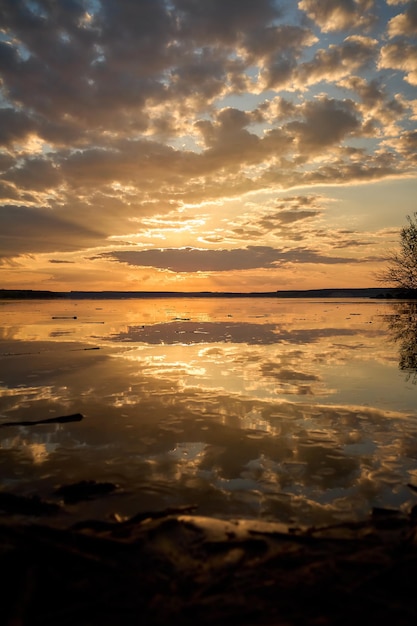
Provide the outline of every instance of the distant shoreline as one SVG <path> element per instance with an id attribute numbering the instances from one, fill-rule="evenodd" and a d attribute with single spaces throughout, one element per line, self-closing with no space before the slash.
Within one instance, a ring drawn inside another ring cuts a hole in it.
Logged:
<path id="1" fill-rule="evenodd" d="M 417 295 L 415 291 L 407 291 L 396 288 L 335 288 L 333 289 L 293 290 L 279 290 L 272 292 L 213 292 L 209 291 L 195 292 L 171 291 L 78 291 L 60 292 L 40 290 L 20 290 L 0 289 L 0 300 L 33 299 L 143 299 L 170 298 L 303 298 L 342 298 L 347 297 L 354 298 L 403 299 L 415 299 Z"/>

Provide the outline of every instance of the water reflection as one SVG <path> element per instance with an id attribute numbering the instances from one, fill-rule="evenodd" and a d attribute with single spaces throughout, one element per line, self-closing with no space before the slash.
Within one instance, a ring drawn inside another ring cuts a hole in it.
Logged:
<path id="1" fill-rule="evenodd" d="M 4 489 L 27 495 L 37 493 L 49 499 L 58 485 L 90 479 L 116 482 L 120 491 L 106 498 L 69 507 L 72 517 L 105 517 L 112 512 L 129 515 L 144 510 L 196 503 L 201 514 L 253 517 L 315 523 L 366 515 L 372 506 L 408 506 L 412 497 L 406 485 L 417 480 L 417 435 L 416 389 L 396 374 L 398 365 L 397 345 L 387 342 L 386 318 L 390 305 L 369 301 L 340 302 L 232 301 L 222 301 L 163 302 L 39 303 L 38 308 L 15 302 L 2 310 L 3 327 L 0 348 L 0 422 L 37 420 L 74 413 L 85 415 L 81 422 L 0 427 L 0 463 Z M 52 319 L 76 311 L 76 319 Z"/>
<path id="2" fill-rule="evenodd" d="M 408 373 L 408 379 L 413 381 L 415 385 L 417 382 L 417 302 L 401 302 L 393 305 L 392 312 L 385 316 L 389 333 L 394 340 L 399 344 L 399 368 Z"/>

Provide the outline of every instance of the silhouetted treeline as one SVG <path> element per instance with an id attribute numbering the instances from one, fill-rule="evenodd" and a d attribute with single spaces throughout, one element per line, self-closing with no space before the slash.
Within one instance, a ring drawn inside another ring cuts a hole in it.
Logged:
<path id="1" fill-rule="evenodd" d="M 49 291 L 35 290 L 16 290 L 0 289 L 0 299 L 43 299 L 60 298 L 65 297 L 65 294 L 56 292 Z"/>
<path id="2" fill-rule="evenodd" d="M 218 292 L 204 291 L 200 292 L 174 291 L 81 291 L 59 292 L 36 290 L 18 290 L 0 289 L 0 299 L 51 299 L 55 298 L 78 299 L 113 299 L 166 298 L 294 298 L 350 298 L 354 297 L 388 299 L 417 299 L 417 290 L 409 290 L 394 288 L 360 288 L 356 289 L 342 288 L 335 288 L 331 289 L 299 290 L 279 290 L 272 292 Z"/>

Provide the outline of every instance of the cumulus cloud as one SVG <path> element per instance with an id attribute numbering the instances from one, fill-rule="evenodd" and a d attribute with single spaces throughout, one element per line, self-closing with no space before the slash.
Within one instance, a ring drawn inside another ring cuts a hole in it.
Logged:
<path id="1" fill-rule="evenodd" d="M 374 6 L 374 0 L 342 0 L 338 1 L 332 0 L 301 0 L 298 4 L 299 8 L 306 12 L 309 18 L 315 21 L 324 32 L 343 30 L 358 26 L 363 27 L 367 27 L 375 21 L 376 17 L 371 11 Z"/>
<path id="2" fill-rule="evenodd" d="M 417 33 L 417 2 L 414 1 L 409 4 L 405 13 L 400 14 L 392 18 L 388 23 L 388 33 L 390 37 L 401 36 L 415 36 Z"/>
<path id="3" fill-rule="evenodd" d="M 314 84 L 321 81 L 334 81 L 346 76 L 348 76 L 362 67 L 369 65 L 376 55 L 377 40 L 372 38 L 355 35 L 347 37 L 340 45 L 330 44 L 328 48 L 318 50 L 311 61 L 300 64 L 294 74 L 293 78 L 298 86 L 302 88 L 310 84 Z"/>
<path id="4" fill-rule="evenodd" d="M 417 45 L 405 43 L 401 43 L 395 43 L 384 46 L 381 50 L 379 65 L 382 68 L 395 69 L 403 71 L 405 74 L 405 80 L 412 85 L 417 85 Z"/>
<path id="5" fill-rule="evenodd" d="M 357 107 L 361 114 L 363 122 L 363 132 L 373 137 L 384 134 L 397 136 L 403 130 L 398 126 L 398 122 L 405 115 L 410 106 L 398 93 L 392 96 L 380 82 L 375 80 L 368 81 L 357 76 L 351 76 L 338 83 L 342 86 L 356 93 L 360 100 Z"/>
<path id="6" fill-rule="evenodd" d="M 301 121 L 290 122 L 288 125 L 289 130 L 294 132 L 295 137 L 299 145 L 300 152 L 316 152 L 321 150 L 327 146 L 339 143 L 342 138 L 354 131 L 359 129 L 360 123 L 357 117 L 353 102 L 345 101 L 337 101 L 326 97 L 322 97 L 314 101 L 308 102 L 301 108 L 305 118 Z"/>

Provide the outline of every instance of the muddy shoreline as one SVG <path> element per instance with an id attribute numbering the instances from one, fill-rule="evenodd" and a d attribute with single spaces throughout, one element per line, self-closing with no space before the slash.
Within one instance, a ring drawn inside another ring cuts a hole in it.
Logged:
<path id="1" fill-rule="evenodd" d="M 417 517 L 415 508 L 409 514 L 377 508 L 364 522 L 345 523 L 318 528 L 289 527 L 282 524 L 249 520 L 226 520 L 203 517 L 186 508 L 142 515 L 120 522 L 104 522 L 89 520 L 64 529 L 38 523 L 16 522 L 4 515 L 0 524 L 0 542 L 1 568 L 4 575 L 2 611 L 5 625 L 10 626 L 76 626 L 103 626 L 143 624 L 159 626 L 165 624 L 243 624 L 247 625 L 350 624 L 357 622 L 374 624 L 415 624 L 417 617 L 417 597 L 414 590 L 417 573 Z"/>

